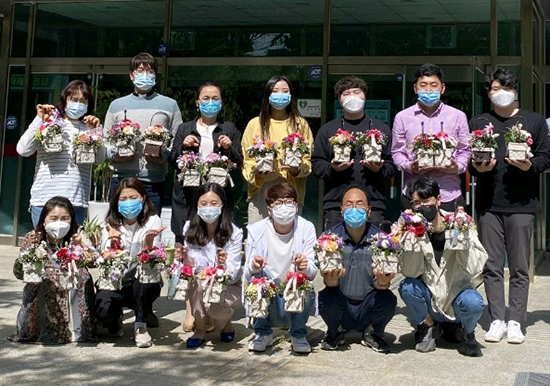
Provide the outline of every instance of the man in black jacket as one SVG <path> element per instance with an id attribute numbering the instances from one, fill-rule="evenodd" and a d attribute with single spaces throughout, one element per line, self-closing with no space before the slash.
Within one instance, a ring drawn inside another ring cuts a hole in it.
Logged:
<path id="1" fill-rule="evenodd" d="M 344 116 L 330 121 L 321 127 L 316 137 L 312 157 L 313 174 L 324 182 L 323 216 L 325 229 L 329 229 L 342 221 L 340 205 L 345 191 L 352 185 L 362 186 L 367 192 L 372 208 L 371 214 L 368 221 L 377 226 L 384 219 L 385 203 L 384 181 L 396 174 L 390 151 L 391 143 L 391 131 L 387 125 L 381 121 L 370 117 L 364 113 L 364 108 L 367 91 L 367 86 L 364 80 L 354 76 L 346 76 L 337 82 L 334 88 L 336 98 L 338 98 L 344 110 Z M 382 162 L 364 161 L 360 146 L 354 146 L 351 152 L 351 161 L 338 163 L 334 162 L 334 152 L 332 147 L 329 143 L 329 138 L 335 134 L 339 128 L 354 133 L 359 132 L 364 133 L 371 129 L 378 129 L 386 136 L 387 142 L 382 148 Z"/>
<path id="2" fill-rule="evenodd" d="M 505 69 L 498 69 L 486 77 L 485 85 L 494 110 L 475 117 L 469 122 L 471 131 L 491 128 L 498 135 L 495 156 L 491 161 L 472 162 L 469 172 L 477 178 L 476 193 L 476 208 L 479 212 L 479 225 L 481 241 L 489 256 L 484 271 L 484 280 L 489 312 L 492 322 L 489 330 L 484 337 L 486 342 L 497 342 L 507 335 L 508 342 L 518 344 L 525 341 L 521 326 L 526 320 L 529 285 L 529 271 L 530 241 L 533 233 L 535 214 L 540 211 L 539 184 L 539 175 L 550 166 L 548 130 L 545 120 L 541 115 L 520 108 L 516 100 L 518 83 L 515 74 Z M 516 160 L 508 158 L 504 136 L 511 127 L 519 124 L 529 134 L 526 142 L 530 147 L 532 156 L 526 160 Z M 510 273 L 509 298 L 509 322 L 505 322 L 504 267 L 507 255 Z"/>

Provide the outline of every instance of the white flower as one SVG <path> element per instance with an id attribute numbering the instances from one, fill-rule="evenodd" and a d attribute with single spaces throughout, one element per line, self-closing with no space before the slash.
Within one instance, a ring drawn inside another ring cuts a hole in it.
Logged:
<path id="1" fill-rule="evenodd" d="M 98 263 L 96 264 L 101 264 L 105 263 L 105 259 L 104 258 L 100 256 L 101 257 L 98 257 L 96 261 Z"/>
<path id="2" fill-rule="evenodd" d="M 385 239 L 385 241 L 384 239 L 381 243 L 381 246 L 384 248 L 389 248 L 390 246 L 390 245 L 389 241 Z"/>
<path id="3" fill-rule="evenodd" d="M 216 276 L 221 278 L 224 277 L 224 270 L 222 269 L 217 269 L 216 274 Z"/>
<path id="4" fill-rule="evenodd" d="M 412 222 L 415 223 L 420 223 L 422 222 L 422 218 L 417 214 L 416 214 L 412 216 Z"/>

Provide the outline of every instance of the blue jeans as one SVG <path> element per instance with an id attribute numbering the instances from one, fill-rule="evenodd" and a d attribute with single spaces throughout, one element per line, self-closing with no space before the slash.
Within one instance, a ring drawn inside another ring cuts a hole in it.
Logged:
<path id="1" fill-rule="evenodd" d="M 162 208 L 162 201 L 164 194 L 164 182 L 153 183 L 141 180 L 140 180 L 144 186 L 146 191 L 150 198 L 155 209 L 155 213 L 160 217 Z M 110 200 L 120 180 L 120 177 L 114 177 L 111 179 L 110 194 L 109 200 Z"/>
<path id="2" fill-rule="evenodd" d="M 35 227 L 35 230 L 38 224 L 41 212 L 42 212 L 43 206 L 31 206 L 30 208 L 30 212 L 33 225 L 34 229 Z M 87 208 L 82 207 L 74 206 L 75 216 L 76 220 L 79 225 L 82 225 L 87 214 Z"/>
<path id="3" fill-rule="evenodd" d="M 307 329 L 306 324 L 309 318 L 310 312 L 314 304 L 314 299 L 315 297 L 314 290 L 311 290 L 305 304 L 304 311 L 300 313 L 289 313 L 284 310 L 284 298 L 279 294 L 272 299 L 268 309 L 268 317 L 264 319 L 255 319 L 253 326 L 254 332 L 261 336 L 270 335 L 273 331 L 273 327 L 287 327 L 290 325 L 289 331 L 291 336 L 298 339 L 305 337 L 307 334 Z"/>
<path id="4" fill-rule="evenodd" d="M 420 279 L 406 278 L 400 283 L 399 292 L 407 307 L 410 311 L 412 319 L 415 325 L 421 324 L 428 314 L 437 322 L 458 322 L 463 324 L 466 333 L 470 333 L 474 331 L 477 323 L 481 316 L 484 306 L 482 297 L 474 288 L 468 288 L 459 293 L 453 301 L 453 308 L 456 319 L 455 321 L 450 320 L 443 315 L 434 311 L 431 304 L 432 295 L 429 289 Z"/>

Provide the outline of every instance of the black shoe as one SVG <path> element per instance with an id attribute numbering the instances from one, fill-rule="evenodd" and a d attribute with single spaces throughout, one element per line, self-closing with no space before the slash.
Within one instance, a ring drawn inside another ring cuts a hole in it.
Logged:
<path id="1" fill-rule="evenodd" d="M 460 329 L 460 345 L 458 349 L 459 353 L 466 356 L 474 357 L 478 357 L 483 356 L 479 345 L 475 337 L 475 331 L 467 334 L 461 325 Z"/>
<path id="2" fill-rule="evenodd" d="M 384 339 L 373 332 L 370 333 L 364 332 L 362 337 L 361 344 L 366 346 L 377 352 L 383 353 L 385 354 L 390 352 L 390 347 L 388 343 Z"/>
<path id="3" fill-rule="evenodd" d="M 155 313 L 151 313 L 147 315 L 146 319 L 147 327 L 150 328 L 158 328 L 159 326 L 159 322 L 158 318 L 153 314 Z"/>
<path id="4" fill-rule="evenodd" d="M 460 333 L 459 329 L 460 325 L 459 323 L 448 322 L 439 323 L 442 338 L 449 343 L 456 344 L 460 343 Z"/>
<path id="5" fill-rule="evenodd" d="M 334 337 L 330 337 L 327 332 L 327 334 L 325 338 L 321 343 L 321 348 L 324 350 L 332 351 L 337 350 L 339 346 L 344 344 L 345 342 L 345 334 L 343 331 L 339 331 L 337 335 Z"/>
<path id="6" fill-rule="evenodd" d="M 418 324 L 415 334 L 415 339 L 416 343 L 415 347 L 416 351 L 421 352 L 430 352 L 435 350 L 436 346 L 435 340 L 439 333 L 438 325 L 434 323 L 431 327 L 425 324 Z"/>

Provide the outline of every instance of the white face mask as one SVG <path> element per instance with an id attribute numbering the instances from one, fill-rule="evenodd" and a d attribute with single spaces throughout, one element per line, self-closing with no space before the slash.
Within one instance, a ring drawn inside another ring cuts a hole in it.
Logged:
<path id="1" fill-rule="evenodd" d="M 214 222 L 219 218 L 221 214 L 222 206 L 216 207 L 217 206 L 212 206 L 210 207 L 198 207 L 197 212 L 198 216 L 205 222 L 209 224 L 213 223 Z"/>
<path id="2" fill-rule="evenodd" d="M 62 239 L 67 235 L 69 231 L 71 226 L 70 223 L 63 221 L 54 221 L 45 225 L 44 229 L 51 238 L 58 240 Z"/>
<path id="3" fill-rule="evenodd" d="M 349 95 L 344 101 L 342 106 L 345 111 L 349 113 L 355 113 L 359 112 L 363 110 L 365 104 L 365 100 L 359 97 L 354 95 Z"/>
<path id="4" fill-rule="evenodd" d="M 505 108 L 509 106 L 515 101 L 516 97 L 516 93 L 513 91 L 509 91 L 502 89 L 489 96 L 493 104 L 499 107 L 504 108 Z"/>
<path id="5" fill-rule="evenodd" d="M 297 208 L 295 204 L 288 205 L 284 204 L 279 207 L 272 209 L 272 217 L 275 222 L 281 225 L 287 225 L 293 222 L 297 212 Z"/>

